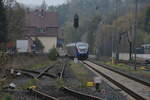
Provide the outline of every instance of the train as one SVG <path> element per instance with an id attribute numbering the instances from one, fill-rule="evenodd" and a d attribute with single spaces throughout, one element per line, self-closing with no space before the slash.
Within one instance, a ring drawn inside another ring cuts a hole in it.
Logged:
<path id="1" fill-rule="evenodd" d="M 89 47 L 88 43 L 78 42 L 74 43 L 71 43 L 66 45 L 66 48 L 67 54 L 65 54 L 69 57 L 74 58 L 78 58 L 80 60 L 86 60 L 88 58 L 89 52 Z"/>

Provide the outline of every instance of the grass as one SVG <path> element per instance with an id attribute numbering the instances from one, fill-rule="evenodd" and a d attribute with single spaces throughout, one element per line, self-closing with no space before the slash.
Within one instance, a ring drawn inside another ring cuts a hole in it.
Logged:
<path id="1" fill-rule="evenodd" d="M 122 69 L 125 70 L 132 71 L 135 70 L 131 67 L 122 63 L 114 64 L 113 64 L 110 62 L 106 62 L 105 64 L 113 67 Z"/>
<path id="2" fill-rule="evenodd" d="M 142 70 L 138 68 L 136 69 L 138 70 L 133 69 L 135 68 L 122 63 L 114 64 L 113 64 L 110 62 L 105 62 L 107 63 L 103 63 L 105 64 L 115 68 L 120 69 L 124 71 L 128 72 L 139 75 L 143 76 L 147 78 L 150 78 L 150 72 Z"/>
<path id="3" fill-rule="evenodd" d="M 56 61 L 46 61 L 44 62 L 39 64 L 35 64 L 27 68 L 27 69 L 36 70 L 47 66 L 50 65 L 54 64 Z"/>
<path id="4" fill-rule="evenodd" d="M 9 77 L 3 78 L 0 77 L 0 91 L 3 87 L 3 86 L 7 85 L 6 84 L 11 82 L 11 79 Z M 1 100 L 1 99 L 0 98 L 0 100 Z"/>
<path id="5" fill-rule="evenodd" d="M 21 87 L 24 89 L 26 89 L 30 87 L 31 86 L 35 85 L 38 80 L 36 79 L 31 79 L 27 81 L 28 82 Z"/>
<path id="6" fill-rule="evenodd" d="M 90 81 L 93 81 L 93 78 L 89 77 L 89 74 L 87 70 L 85 70 L 85 68 L 83 64 L 75 64 L 72 60 L 70 63 L 70 67 L 77 79 L 82 83 L 80 87 L 85 87 L 86 83 Z"/>
<path id="7" fill-rule="evenodd" d="M 42 63 L 44 64 L 36 64 L 31 66 L 30 69 L 34 70 L 39 69 L 48 65 L 47 63 Z"/>
<path id="8" fill-rule="evenodd" d="M 3 94 L 1 94 L 0 99 L 1 100 L 15 100 L 13 96 L 7 93 Z"/>
<path id="9" fill-rule="evenodd" d="M 56 83 L 58 84 L 56 85 L 59 89 L 60 88 L 64 86 L 64 80 L 61 78 L 57 78 Z"/>
<path id="10" fill-rule="evenodd" d="M 1 88 L 4 84 L 5 86 L 6 80 L 5 79 L 0 79 L 0 86 Z"/>

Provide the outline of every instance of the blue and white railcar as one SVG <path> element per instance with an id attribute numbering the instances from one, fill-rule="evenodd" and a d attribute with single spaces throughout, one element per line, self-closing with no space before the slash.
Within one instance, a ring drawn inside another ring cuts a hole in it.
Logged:
<path id="1" fill-rule="evenodd" d="M 76 43 L 71 43 L 66 45 L 67 53 L 68 56 L 71 57 L 77 57 L 79 59 L 87 59 L 88 57 L 89 49 L 89 45 L 86 43 L 78 42 Z"/>

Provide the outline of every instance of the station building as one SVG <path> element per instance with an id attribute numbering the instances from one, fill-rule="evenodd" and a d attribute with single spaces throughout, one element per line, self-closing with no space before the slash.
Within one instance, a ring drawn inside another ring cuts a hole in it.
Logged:
<path id="1" fill-rule="evenodd" d="M 59 31 L 58 18 L 58 13 L 56 12 L 48 12 L 42 9 L 38 10 L 36 10 L 31 12 L 27 12 L 25 18 L 25 37 L 28 41 L 29 39 L 29 52 L 33 51 L 31 49 L 31 45 L 32 47 L 33 42 L 36 38 L 40 40 L 44 47 L 43 52 L 44 53 L 48 53 L 51 48 L 56 47 L 57 43 L 57 36 Z"/>

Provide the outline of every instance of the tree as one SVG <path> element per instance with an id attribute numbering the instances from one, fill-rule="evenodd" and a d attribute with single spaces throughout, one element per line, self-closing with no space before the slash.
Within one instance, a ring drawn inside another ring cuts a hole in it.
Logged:
<path id="1" fill-rule="evenodd" d="M 33 44 L 35 45 L 35 49 L 38 51 L 42 52 L 44 48 L 44 47 L 41 41 L 37 38 L 36 37 L 34 42 L 33 40 Z"/>
<path id="2" fill-rule="evenodd" d="M 119 43 L 120 38 L 119 34 L 125 33 L 126 34 L 122 35 L 122 39 L 121 43 L 119 47 L 120 47 L 121 52 L 128 52 L 129 50 L 129 46 L 128 39 L 129 35 L 132 41 L 133 26 L 134 18 L 134 0 L 117 0 L 118 1 L 119 11 L 119 15 L 120 16 L 116 17 L 116 7 L 113 7 L 117 4 L 115 4 L 116 0 L 69 0 L 70 1 L 66 4 L 56 7 L 49 7 L 50 12 L 51 11 L 55 11 L 59 12 L 60 18 L 60 25 L 63 27 L 65 39 L 65 42 L 70 43 L 70 42 L 79 41 L 88 42 L 90 46 L 90 50 L 92 54 L 93 53 L 97 52 L 101 55 L 106 56 L 111 56 L 112 50 L 112 37 L 114 41 L 114 44 L 116 44 L 116 40 L 117 38 Z M 142 43 L 144 42 L 142 41 L 148 41 L 145 43 L 149 43 L 150 39 L 150 35 L 145 30 L 146 26 L 148 31 L 149 26 L 146 24 L 149 24 L 149 12 L 147 9 L 147 15 L 145 10 L 143 16 L 142 21 L 142 28 L 138 28 L 137 33 L 137 42 Z M 80 18 L 80 25 L 77 31 L 73 28 L 73 18 L 76 12 L 78 14 Z M 140 4 L 139 9 L 139 15 L 142 11 L 144 7 L 144 9 L 149 5 L 150 1 L 150 0 L 139 0 Z M 97 19 L 101 18 L 103 22 L 104 23 L 99 23 L 102 22 Z M 139 18 L 138 24 L 140 24 L 141 23 Z M 116 46 L 113 46 L 115 51 Z M 146 18 L 144 15 L 144 14 L 148 16 Z M 97 14 L 101 14 L 98 17 Z M 118 32 L 114 31 L 118 29 Z M 117 37 L 116 39 L 116 35 L 118 35 Z"/>
<path id="3" fill-rule="evenodd" d="M 56 49 L 57 48 L 54 48 L 50 49 L 50 50 L 48 55 L 50 60 L 57 60 L 58 53 Z"/>
<path id="4" fill-rule="evenodd" d="M 0 0 L 0 43 L 3 42 L 7 42 L 7 22 L 6 9 L 5 9 L 3 0 Z"/>
<path id="5" fill-rule="evenodd" d="M 13 7 L 15 5 L 16 1 L 14 0 L 3 0 L 6 7 L 9 8 Z"/>
<path id="6" fill-rule="evenodd" d="M 47 10 L 47 6 L 45 0 L 42 2 L 41 9 L 43 9 L 45 12 Z"/>
<path id="7" fill-rule="evenodd" d="M 87 32 L 88 30 L 87 41 L 89 43 L 90 47 L 90 52 L 93 53 L 93 51 L 95 48 L 95 38 L 96 38 L 95 34 L 99 24 L 101 21 L 101 16 L 97 15 L 93 18 L 93 19 L 90 24 L 90 27 L 89 25 Z"/>
<path id="8" fill-rule="evenodd" d="M 145 31 L 150 33 L 150 7 L 148 7 L 145 15 Z"/>
<path id="9" fill-rule="evenodd" d="M 7 6 L 7 12 L 8 26 L 8 34 L 9 32 L 8 36 L 10 40 L 16 40 L 21 38 L 23 37 L 25 22 L 24 24 L 25 20 L 25 11 L 22 5 L 19 4 L 14 2 L 6 2 L 8 3 Z"/>

